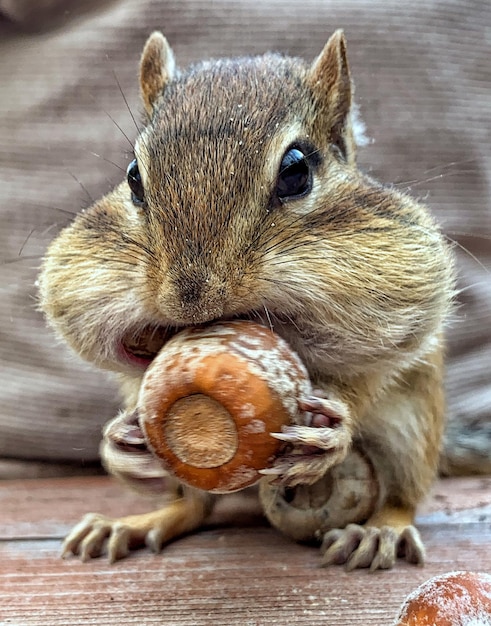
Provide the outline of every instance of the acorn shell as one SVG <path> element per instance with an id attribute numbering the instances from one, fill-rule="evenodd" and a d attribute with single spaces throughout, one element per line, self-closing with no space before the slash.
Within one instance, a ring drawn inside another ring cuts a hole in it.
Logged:
<path id="1" fill-rule="evenodd" d="M 191 486 L 217 493 L 233 492 L 255 483 L 261 476 L 258 471 L 270 466 L 283 444 L 271 436 L 270 432 L 280 432 L 282 425 L 297 422 L 300 414 L 297 399 L 310 394 L 310 384 L 306 370 L 298 357 L 280 337 L 265 327 L 246 321 L 232 321 L 182 331 L 167 342 L 145 373 L 138 402 L 140 423 L 149 447 L 171 473 Z"/>
<path id="2" fill-rule="evenodd" d="M 472 625 L 479 626 L 491 625 L 491 575 L 487 573 L 481 573 L 465 571 L 458 571 L 436 576 L 423 583 L 407 597 L 394 626 L 425 626 L 431 624 L 442 626 Z"/>
<path id="3" fill-rule="evenodd" d="M 264 512 L 271 524 L 295 541 L 309 541 L 318 539 L 326 532 L 335 528 L 342 528 L 351 523 L 362 523 L 375 512 L 380 500 L 380 489 L 372 463 L 367 456 L 357 449 L 352 449 L 343 462 L 329 469 L 323 477 L 312 485 L 302 485 L 292 488 L 287 488 L 274 484 L 274 479 L 265 478 L 261 481 L 259 493 Z"/>

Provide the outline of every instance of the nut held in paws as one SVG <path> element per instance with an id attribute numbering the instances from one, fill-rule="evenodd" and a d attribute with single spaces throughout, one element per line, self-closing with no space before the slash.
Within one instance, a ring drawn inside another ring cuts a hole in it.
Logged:
<path id="1" fill-rule="evenodd" d="M 281 430 L 281 426 L 294 422 L 299 413 L 298 398 L 307 396 L 311 391 L 307 373 L 299 358 L 280 337 L 265 327 L 246 321 L 231 321 L 200 328 L 191 328 L 180 332 L 167 342 L 146 372 L 138 401 L 140 423 L 151 450 L 176 477 L 197 488 L 217 493 L 233 492 L 257 482 L 261 476 L 258 471 L 271 465 L 283 444 L 269 434 Z"/>

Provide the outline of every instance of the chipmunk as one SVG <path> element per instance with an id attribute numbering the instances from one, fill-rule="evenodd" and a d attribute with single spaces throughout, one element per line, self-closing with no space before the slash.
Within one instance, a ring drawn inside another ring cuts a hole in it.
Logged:
<path id="1" fill-rule="evenodd" d="M 443 329 L 454 294 L 454 265 L 451 251 L 426 208 L 408 196 L 373 180 L 357 168 L 353 116 L 353 91 L 343 31 L 336 31 L 312 64 L 277 54 L 201 62 L 182 72 L 176 68 L 172 51 L 162 33 L 154 32 L 145 44 L 140 65 L 140 86 L 147 124 L 137 139 L 125 181 L 77 217 L 49 246 L 40 275 L 40 302 L 50 324 L 75 351 L 98 367 L 116 372 L 124 395 L 127 430 L 120 447 L 130 455 L 146 454 L 135 414 L 137 394 L 146 368 L 167 339 L 183 327 L 236 318 L 257 320 L 282 336 L 305 363 L 317 396 L 303 401 L 314 416 L 338 415 L 336 426 L 291 426 L 283 435 L 292 446 L 316 448 L 317 454 L 279 456 L 272 471 L 285 489 L 313 483 L 345 458 L 353 444 L 369 453 L 384 493 L 376 512 L 364 523 L 330 531 L 323 540 L 323 564 L 344 563 L 349 567 L 391 568 L 399 555 L 416 564 L 424 559 L 424 546 L 413 524 L 416 506 L 424 498 L 436 476 L 444 423 L 443 370 Z M 105 460 L 109 471 L 133 483 L 151 482 L 176 497 L 156 512 L 113 520 L 100 515 L 88 515 L 68 536 L 63 550 L 87 558 L 102 554 L 105 540 L 111 561 L 124 556 L 129 549 L 145 543 L 155 550 L 185 532 L 200 528 L 217 496 L 182 485 L 148 457 L 148 474 L 133 477 L 125 455 Z"/>

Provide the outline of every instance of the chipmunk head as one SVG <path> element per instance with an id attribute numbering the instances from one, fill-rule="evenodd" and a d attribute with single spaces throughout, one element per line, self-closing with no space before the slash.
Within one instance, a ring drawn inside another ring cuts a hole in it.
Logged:
<path id="1" fill-rule="evenodd" d="M 366 178 L 356 168 L 352 123 L 352 88 L 343 33 L 335 32 L 313 64 L 275 54 L 201 63 L 179 73 L 171 50 L 161 33 L 154 33 L 146 43 L 140 65 L 140 86 L 147 124 L 135 143 L 135 159 L 129 164 L 126 181 L 83 213 L 50 246 L 41 277 L 42 306 L 55 327 L 82 356 L 111 369 L 140 368 L 149 363 L 168 336 L 180 327 L 239 317 L 263 320 L 290 341 L 312 371 L 354 371 L 385 359 L 393 359 L 394 348 L 415 356 L 426 338 L 439 330 L 451 288 L 451 272 L 446 249 L 426 210 L 409 199 Z"/>

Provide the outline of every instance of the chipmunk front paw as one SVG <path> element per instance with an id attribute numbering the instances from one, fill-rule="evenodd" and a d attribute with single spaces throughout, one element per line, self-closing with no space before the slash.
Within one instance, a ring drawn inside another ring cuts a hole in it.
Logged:
<path id="1" fill-rule="evenodd" d="M 122 412 L 105 426 L 100 450 L 103 463 L 108 472 L 139 492 L 147 492 L 153 494 L 164 494 L 175 490 L 177 482 L 163 467 L 158 458 L 153 455 L 149 449 L 139 422 L 138 410 Z"/>
<path id="2" fill-rule="evenodd" d="M 281 433 L 272 433 L 272 436 L 290 445 L 290 449 L 276 459 L 273 466 L 260 472 L 266 475 L 276 475 L 278 484 L 289 487 L 294 487 L 301 484 L 313 484 L 321 478 L 329 468 L 343 461 L 347 454 L 352 441 L 351 432 L 348 426 L 349 418 L 349 411 L 347 406 L 339 401 L 317 396 L 299 401 L 299 407 L 306 413 L 308 425 L 300 425 L 284 426 Z"/>
<path id="3" fill-rule="evenodd" d="M 322 566 L 328 566 L 334 564 L 345 564 L 348 571 L 358 568 L 368 568 L 372 571 L 379 569 L 389 569 L 393 567 L 397 558 L 403 558 L 410 563 L 421 565 L 424 561 L 425 553 L 424 547 L 418 531 L 412 524 L 402 528 L 396 528 L 389 526 L 378 527 L 367 525 L 349 524 L 343 529 L 334 529 L 325 533 L 321 546 L 322 560 Z"/>

